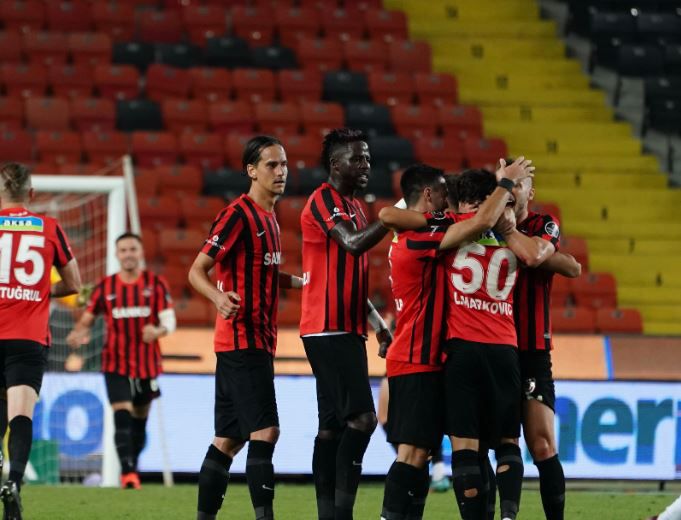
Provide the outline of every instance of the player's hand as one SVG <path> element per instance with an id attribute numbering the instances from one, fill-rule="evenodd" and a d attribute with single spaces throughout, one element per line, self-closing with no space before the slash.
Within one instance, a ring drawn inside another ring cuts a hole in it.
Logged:
<path id="1" fill-rule="evenodd" d="M 379 357 L 384 358 L 386 357 L 388 349 L 391 343 L 392 343 L 393 337 L 389 329 L 386 328 L 379 331 L 376 334 L 377 341 L 379 342 L 379 348 L 378 353 Z"/>
<path id="2" fill-rule="evenodd" d="M 219 315 L 225 319 L 235 317 L 240 307 L 241 297 L 236 293 L 232 291 L 221 293 L 216 297 L 214 302 Z"/>
<path id="3" fill-rule="evenodd" d="M 67 372 L 77 372 L 81 370 L 84 364 L 83 358 L 79 355 L 75 353 L 70 353 L 65 360 L 64 367 Z"/>
<path id="4" fill-rule="evenodd" d="M 91 338 L 89 331 L 81 331 L 73 330 L 66 336 L 66 342 L 68 346 L 74 349 L 80 348 L 81 346 L 89 343 Z"/>
<path id="5" fill-rule="evenodd" d="M 83 284 L 77 296 L 76 303 L 78 307 L 85 307 L 89 301 L 92 293 L 94 289 L 94 284 Z"/>
<path id="6" fill-rule="evenodd" d="M 507 178 L 517 183 L 519 181 L 525 178 L 532 176 L 535 169 L 531 161 L 520 155 L 512 164 L 508 165 L 504 159 L 499 159 L 499 167 L 496 173 L 497 179 Z"/>
<path id="7" fill-rule="evenodd" d="M 142 341 L 145 343 L 150 343 L 154 341 L 159 338 L 161 334 L 158 327 L 152 324 L 148 324 L 143 327 L 142 332 Z"/>
<path id="8" fill-rule="evenodd" d="M 505 236 L 513 232 L 516 227 L 516 221 L 514 209 L 510 207 L 507 207 L 499 218 L 493 229 L 497 233 L 503 236 Z"/>

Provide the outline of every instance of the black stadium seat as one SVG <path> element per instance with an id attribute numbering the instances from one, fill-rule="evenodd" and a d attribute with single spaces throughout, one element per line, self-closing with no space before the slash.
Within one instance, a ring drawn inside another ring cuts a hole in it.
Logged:
<path id="1" fill-rule="evenodd" d="M 169 44 L 163 43 L 156 45 L 157 51 L 157 62 L 167 65 L 179 68 L 188 68 L 196 66 L 200 63 L 200 51 L 196 46 L 184 43 L 175 43 Z"/>
<path id="2" fill-rule="evenodd" d="M 125 43 L 114 43 L 112 54 L 112 63 L 117 64 L 132 65 L 144 72 L 149 65 L 155 61 L 155 48 L 153 44 L 140 42 L 127 42 Z"/>
<path id="3" fill-rule="evenodd" d="M 205 172 L 203 178 L 203 195 L 212 196 L 219 196 L 231 200 L 248 191 L 250 181 L 246 175 L 239 171 L 225 168 Z"/>
<path id="4" fill-rule="evenodd" d="M 141 130 L 148 131 L 158 131 L 163 130 L 163 123 L 161 110 L 159 104 L 150 100 L 135 99 L 131 100 L 118 101 L 116 108 L 116 130 L 128 132 Z"/>
<path id="5" fill-rule="evenodd" d="M 242 67 L 249 67 L 251 64 L 251 56 L 248 44 L 243 38 L 232 36 L 231 37 L 207 38 L 203 53 L 204 57 L 204 63 L 209 66 L 233 68 Z"/>
<path id="6" fill-rule="evenodd" d="M 297 67 L 296 57 L 294 52 L 291 48 L 276 46 L 254 47 L 251 52 L 251 56 L 252 66 L 256 68 L 262 68 L 274 70 L 288 69 L 292 69 Z"/>
<path id="7" fill-rule="evenodd" d="M 394 136 L 378 136 L 370 139 L 368 144 L 371 152 L 371 160 L 372 168 L 387 170 L 391 172 L 414 163 L 414 153 L 411 141 L 402 137 Z"/>
<path id="8" fill-rule="evenodd" d="M 352 103 L 346 106 L 345 121 L 346 126 L 361 130 L 371 137 L 378 135 L 389 135 L 393 133 L 393 127 L 389 108 L 385 106 L 368 103 Z"/>
<path id="9" fill-rule="evenodd" d="M 344 71 L 334 71 L 325 73 L 323 80 L 323 100 L 337 102 L 345 104 L 349 103 L 366 102 L 370 101 L 370 96 L 367 77 L 363 73 Z"/>

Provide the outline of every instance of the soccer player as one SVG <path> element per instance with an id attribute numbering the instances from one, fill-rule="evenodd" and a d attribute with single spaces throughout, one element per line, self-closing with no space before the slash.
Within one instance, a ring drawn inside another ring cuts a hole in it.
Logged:
<path id="1" fill-rule="evenodd" d="M 386 364 L 389 388 L 387 427 L 387 440 L 397 447 L 397 457 L 386 477 L 382 514 L 383 519 L 397 520 L 422 518 L 429 486 L 428 458 L 441 444 L 443 432 L 441 400 L 444 393 L 444 382 L 442 376 L 441 350 L 446 334 L 446 286 L 444 257 L 439 250 L 440 241 L 452 220 L 443 213 L 447 206 L 447 190 L 443 171 L 424 165 L 413 165 L 405 170 L 399 183 L 408 209 L 422 213 L 432 221 L 432 225 L 416 230 L 397 233 L 389 251 L 392 290 L 397 312 L 397 323 L 393 341 L 387 353 Z"/>
<path id="2" fill-rule="evenodd" d="M 20 489 L 31 448 L 33 436 L 33 412 L 41 387 L 43 375 L 46 367 L 50 335 L 48 322 L 50 297 L 61 297 L 77 293 L 81 285 L 79 270 L 65 233 L 54 218 L 32 212 L 26 207 L 34 197 L 29 170 L 19 163 L 6 163 L 0 167 L 0 355 L 2 387 L 6 392 L 10 433 L 8 446 L 10 463 L 9 479 L 0 489 L 0 493 L 4 506 L 4 518 L 10 520 L 21 519 Z M 56 267 L 61 277 L 61 282 L 51 284 L 50 274 L 52 266 Z"/>
<path id="3" fill-rule="evenodd" d="M 322 163 L 330 176 L 309 198 L 301 216 L 303 243 L 303 289 L 300 331 L 307 356 L 316 379 L 319 423 L 319 430 L 315 441 L 312 465 L 320 520 L 344 520 L 352 518 L 355 499 L 360 478 L 363 457 L 377 423 L 369 380 L 365 341 L 367 336 L 367 320 L 372 324 L 383 350 L 391 340 L 391 332 L 368 300 L 368 250 L 379 242 L 388 231 L 378 222 L 369 225 L 356 194 L 367 186 L 370 173 L 370 155 L 365 136 L 361 132 L 349 129 L 336 129 L 327 134 L 323 142 Z"/>
<path id="4" fill-rule="evenodd" d="M 91 294 L 87 309 L 67 337 L 67 344 L 74 349 L 89 343 L 91 330 L 97 315 L 104 315 L 107 340 L 102 351 L 102 365 L 108 397 L 114 414 L 114 440 L 121 467 L 121 484 L 123 488 L 140 489 L 140 481 L 137 468 L 139 456 L 146 444 L 146 425 L 152 401 L 160 396 L 157 378 L 162 371 L 160 350 L 158 339 L 173 332 L 176 326 L 176 320 L 167 283 L 162 277 L 142 268 L 143 252 L 141 237 L 132 233 L 124 233 L 116 239 L 116 256 L 121 268 L 119 272 L 105 277 L 97 285 Z"/>
<path id="5" fill-rule="evenodd" d="M 514 309 L 521 375 L 525 399 L 523 403 L 522 418 L 524 437 L 539 473 L 541 499 L 547 520 L 560 520 L 564 519 L 565 493 L 565 477 L 557 452 L 555 434 L 555 390 L 551 364 L 552 336 L 550 317 L 550 295 L 554 271 L 568 277 L 578 277 L 581 273 L 581 266 L 572 256 L 559 253 L 553 254 L 559 246 L 560 228 L 557 218 L 549 214 L 539 214 L 529 210 L 529 202 L 534 199 L 535 191 L 532 178 L 526 178 L 516 184 L 513 193 L 515 201 L 514 208 L 518 230 L 541 244 L 552 254 L 547 261 L 535 269 L 525 268 L 520 270 L 514 296 Z"/>
<path id="6" fill-rule="evenodd" d="M 214 303 L 218 313 L 215 326 L 214 347 L 216 352 L 215 437 L 206 454 L 200 470 L 197 520 L 214 519 L 222 505 L 229 479 L 229 469 L 236 454 L 249 442 L 246 474 L 256 520 L 273 520 L 274 478 L 273 453 L 279 434 L 279 421 L 275 396 L 273 360 L 277 338 L 278 287 L 302 287 L 302 279 L 279 272 L 281 260 L 280 230 L 273 210 L 277 200 L 284 193 L 288 171 L 286 154 L 280 140 L 269 136 L 256 136 L 245 145 L 242 158 L 243 171 L 252 181 L 248 192 L 237 198 L 216 217 L 204 246 L 197 256 L 189 272 L 189 281 L 197 291 Z M 216 284 L 211 281 L 210 272 L 215 266 Z"/>

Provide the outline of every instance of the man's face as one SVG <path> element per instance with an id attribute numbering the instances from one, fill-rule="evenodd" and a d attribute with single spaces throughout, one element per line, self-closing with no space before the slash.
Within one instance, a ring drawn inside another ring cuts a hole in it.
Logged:
<path id="1" fill-rule="evenodd" d="M 248 165 L 248 175 L 253 182 L 257 183 L 265 190 L 275 195 L 282 195 L 285 189 L 288 172 L 286 152 L 281 145 L 272 145 L 261 150 L 260 159 L 255 165 Z"/>
<path id="2" fill-rule="evenodd" d="M 130 237 L 119 240 L 116 245 L 116 256 L 120 264 L 122 270 L 127 271 L 133 271 L 138 269 L 143 258 L 143 249 L 141 243 L 135 238 Z"/>
<path id="3" fill-rule="evenodd" d="M 430 211 L 440 212 L 446 210 L 448 205 L 447 199 L 448 193 L 447 186 L 444 177 L 440 177 L 439 181 L 432 187 L 426 187 L 424 190 L 425 199 L 428 205 Z"/>
<path id="4" fill-rule="evenodd" d="M 516 183 L 516 186 L 514 187 L 512 192 L 514 201 L 513 206 L 516 217 L 518 217 L 525 212 L 529 203 L 534 197 L 533 179 L 528 177 Z"/>
<path id="5" fill-rule="evenodd" d="M 356 141 L 348 144 L 336 152 L 332 161 L 332 167 L 335 167 L 345 185 L 349 185 L 356 190 L 360 190 L 366 188 L 369 180 L 370 170 L 370 156 L 368 144 L 362 141 Z"/>

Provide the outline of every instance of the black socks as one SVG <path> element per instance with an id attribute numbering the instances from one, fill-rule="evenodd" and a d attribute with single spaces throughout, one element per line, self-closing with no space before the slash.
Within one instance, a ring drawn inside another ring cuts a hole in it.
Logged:
<path id="1" fill-rule="evenodd" d="M 344 430 L 338 446 L 336 461 L 335 496 L 335 520 L 352 520 L 352 514 L 361 475 L 363 457 L 372 435 L 348 426 Z"/>
<path id="2" fill-rule="evenodd" d="M 9 423 L 10 433 L 8 447 L 10 463 L 10 467 L 9 480 L 15 482 L 18 488 L 20 488 L 32 446 L 33 426 L 32 419 L 26 416 L 20 415 L 13 418 Z"/>
<path id="3" fill-rule="evenodd" d="M 335 514 L 334 510 L 335 494 L 336 464 L 337 453 L 339 444 L 339 439 L 325 439 L 317 437 L 315 440 L 312 465 L 316 494 L 318 514 L 319 520 L 334 520 Z"/>
<path id="4" fill-rule="evenodd" d="M 554 456 L 546 460 L 535 463 L 539 471 L 540 489 L 541 497 L 545 515 L 547 520 L 564 520 L 565 496 L 565 479 L 563 469 L 557 454 Z"/>
<path id="5" fill-rule="evenodd" d="M 132 416 L 129 410 L 118 410 L 114 412 L 114 418 L 115 430 L 114 439 L 121 466 L 121 472 L 124 474 L 135 471 L 134 457 L 133 453 L 131 432 L 132 426 Z"/>
<path id="6" fill-rule="evenodd" d="M 486 513 L 486 498 L 484 492 L 484 486 L 478 456 L 478 452 L 474 450 L 458 450 L 453 452 L 452 457 L 452 467 L 453 485 L 460 513 L 463 520 L 482 520 L 487 518 Z"/>
<path id="7" fill-rule="evenodd" d="M 270 520 L 274 518 L 273 513 L 274 485 L 274 471 L 272 461 L 274 449 L 274 444 L 267 442 L 255 440 L 250 440 L 249 445 L 246 466 L 246 472 L 249 490 L 255 514 L 256 520 Z"/>
<path id="8" fill-rule="evenodd" d="M 209 519 L 214 518 L 221 506 L 225 496 L 229 479 L 229 470 L 232 463 L 232 458 L 215 447 L 211 444 L 206 454 L 199 473 L 198 512 L 197 518 L 202 519 Z"/>
<path id="9" fill-rule="evenodd" d="M 499 491 L 501 512 L 501 518 L 508 518 L 514 520 L 518 513 L 521 494 L 524 467 L 519 445 L 510 443 L 506 443 L 501 445 L 495 450 L 497 462 L 497 469 L 496 478 Z"/>

